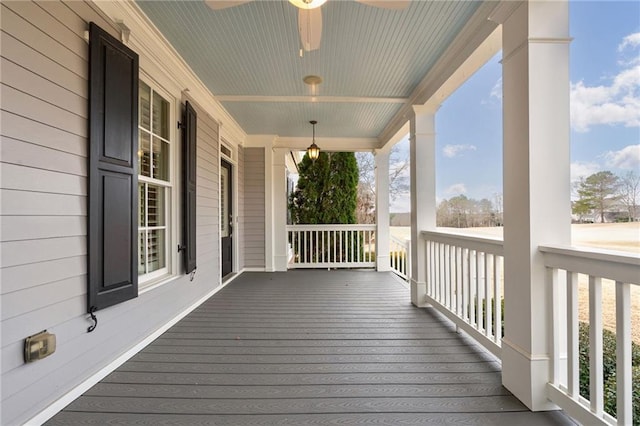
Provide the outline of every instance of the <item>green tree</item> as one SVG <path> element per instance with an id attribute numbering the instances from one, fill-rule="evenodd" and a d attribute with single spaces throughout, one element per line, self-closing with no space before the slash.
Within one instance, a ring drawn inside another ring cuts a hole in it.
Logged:
<path id="1" fill-rule="evenodd" d="M 359 177 L 357 162 L 354 153 L 346 152 L 321 152 L 318 160 L 312 161 L 306 154 L 299 165 L 299 178 L 297 186 L 290 199 L 289 205 L 292 215 L 293 223 L 298 224 L 351 224 L 356 223 L 357 190 Z"/>
<path id="2" fill-rule="evenodd" d="M 601 222 L 605 222 L 605 210 L 618 199 L 617 193 L 619 186 L 619 178 L 610 171 L 601 171 L 580 180 L 577 191 L 579 197 L 578 201 L 582 209 L 589 208 L 599 214 Z"/>
<path id="3" fill-rule="evenodd" d="M 578 216 L 578 221 L 582 223 L 585 216 L 589 215 L 594 209 L 595 207 L 589 200 L 579 199 L 572 203 L 572 213 Z"/>
<path id="4" fill-rule="evenodd" d="M 631 222 L 635 221 L 637 214 L 637 206 L 640 201 L 640 176 L 632 170 L 627 173 L 620 178 L 619 193 L 619 201 L 627 208 L 628 214 L 628 221 Z"/>

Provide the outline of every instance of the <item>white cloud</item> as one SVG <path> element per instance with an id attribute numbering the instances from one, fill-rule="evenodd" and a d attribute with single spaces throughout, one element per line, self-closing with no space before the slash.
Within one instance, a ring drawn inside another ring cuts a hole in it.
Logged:
<path id="1" fill-rule="evenodd" d="M 600 165 L 596 163 L 592 162 L 572 162 L 570 165 L 570 176 L 571 182 L 575 182 L 581 179 L 581 178 L 585 178 L 595 173 L 596 173 L 602 169 Z"/>
<path id="2" fill-rule="evenodd" d="M 593 125 L 622 125 L 626 127 L 640 127 L 640 63 L 636 52 L 632 52 L 633 60 L 620 63 L 623 67 L 618 74 L 612 78 L 608 78 L 608 83 L 596 86 L 588 86 L 582 80 L 571 84 L 570 98 L 571 104 L 571 125 L 574 130 L 580 132 L 588 132 Z M 640 33 L 634 33 L 624 38 L 618 48 L 620 52 L 629 48 L 636 51 L 640 45 Z"/>
<path id="3" fill-rule="evenodd" d="M 465 194 L 467 191 L 466 187 L 464 183 L 456 183 L 444 190 L 445 194 L 452 195 L 458 195 Z"/>
<path id="4" fill-rule="evenodd" d="M 492 88 L 490 92 L 490 97 L 493 98 L 497 98 L 498 100 L 502 100 L 502 77 L 500 77 L 496 82 Z"/>
<path id="5" fill-rule="evenodd" d="M 484 98 L 480 101 L 482 105 L 487 105 L 491 106 L 496 105 L 501 105 L 502 101 L 502 77 L 497 79 L 494 85 L 491 89 L 489 93 L 488 98 Z"/>
<path id="6" fill-rule="evenodd" d="M 636 33 L 634 33 L 627 36 L 626 36 L 618 47 L 618 51 L 621 52 L 625 50 L 628 47 L 634 48 L 640 45 L 640 32 Z"/>
<path id="7" fill-rule="evenodd" d="M 610 151 L 604 155 L 608 166 L 623 169 L 637 170 L 640 169 L 640 144 L 636 145 L 630 145 L 618 151 Z"/>
<path id="8" fill-rule="evenodd" d="M 444 156 L 448 158 L 452 158 L 465 151 L 475 151 L 477 148 L 473 145 L 463 145 L 457 144 L 459 145 L 445 145 L 442 151 Z"/>

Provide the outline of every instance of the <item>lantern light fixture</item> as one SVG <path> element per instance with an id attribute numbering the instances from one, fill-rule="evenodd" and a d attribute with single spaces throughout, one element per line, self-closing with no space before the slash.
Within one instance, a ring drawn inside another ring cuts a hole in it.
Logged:
<path id="1" fill-rule="evenodd" d="M 317 121 L 313 120 L 309 122 L 313 125 L 313 130 L 312 143 L 307 149 L 307 153 L 309 157 L 312 161 L 315 161 L 319 156 L 320 152 L 320 148 L 316 145 L 315 140 L 315 126 L 317 123 Z"/>

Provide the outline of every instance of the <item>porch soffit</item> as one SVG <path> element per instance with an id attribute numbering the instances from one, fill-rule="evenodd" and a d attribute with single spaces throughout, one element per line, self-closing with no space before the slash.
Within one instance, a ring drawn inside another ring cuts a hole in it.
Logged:
<path id="1" fill-rule="evenodd" d="M 484 23 L 495 2 L 465 1 L 412 1 L 407 10 L 393 11 L 364 6 L 352 1 L 329 0 L 323 7 L 323 35 L 320 49 L 299 55 L 300 45 L 297 30 L 297 9 L 287 1 L 255 1 L 224 10 L 213 11 L 200 1 L 159 1 L 137 0 L 138 5 L 248 135 L 278 135 L 280 143 L 306 144 L 310 131 L 309 120 L 318 120 L 316 135 L 330 142 L 344 141 L 350 150 L 372 149 L 394 136 L 406 120 L 402 112 L 418 99 L 424 102 L 425 82 L 430 71 L 454 72 L 441 65 L 444 56 L 468 55 L 469 43 L 460 43 L 460 36 L 475 21 Z M 320 75 L 324 80 L 315 93 L 301 81 L 303 77 L 311 74 Z M 494 25 L 477 35 L 483 40 Z M 474 24 L 472 31 L 478 32 L 479 24 Z"/>

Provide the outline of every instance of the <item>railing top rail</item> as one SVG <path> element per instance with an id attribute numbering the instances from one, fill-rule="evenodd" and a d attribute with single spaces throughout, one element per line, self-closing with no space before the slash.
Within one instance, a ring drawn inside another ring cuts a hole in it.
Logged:
<path id="1" fill-rule="evenodd" d="M 287 231 L 310 231 L 341 230 L 376 230 L 376 224 L 303 224 L 301 225 L 287 225 Z"/>
<path id="2" fill-rule="evenodd" d="M 640 285 L 640 254 L 593 248 L 549 245 L 538 247 L 544 256 L 546 266 L 562 269 L 578 273 L 582 273 L 632 284 Z"/>
<path id="3" fill-rule="evenodd" d="M 469 248 L 474 250 L 478 250 L 493 254 L 503 256 L 503 239 L 487 237 L 477 237 L 468 235 L 448 233 L 435 231 L 421 231 L 420 235 L 422 239 L 436 242 L 446 244 Z"/>
<path id="4" fill-rule="evenodd" d="M 391 241 L 394 241 L 399 244 L 403 245 L 409 242 L 410 242 L 410 238 L 402 238 L 392 235 L 389 236 L 389 237 Z"/>

